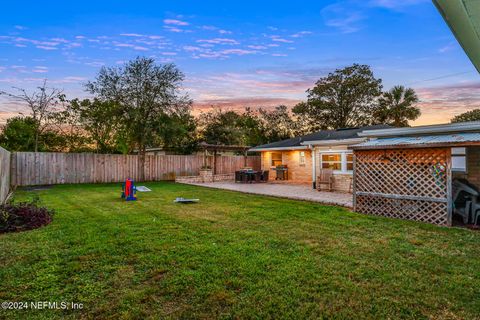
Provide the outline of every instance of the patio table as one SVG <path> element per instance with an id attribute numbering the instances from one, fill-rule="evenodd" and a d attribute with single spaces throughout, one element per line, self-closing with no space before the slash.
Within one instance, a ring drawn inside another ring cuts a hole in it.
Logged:
<path id="1" fill-rule="evenodd" d="M 249 170 L 247 171 L 239 171 L 238 174 L 239 178 L 238 182 L 246 183 L 250 183 L 255 182 L 255 177 L 258 172 L 258 171 Z"/>

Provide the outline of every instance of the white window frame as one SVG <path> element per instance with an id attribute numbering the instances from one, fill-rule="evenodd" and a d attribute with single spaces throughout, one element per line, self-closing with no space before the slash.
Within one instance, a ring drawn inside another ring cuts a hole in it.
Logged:
<path id="1" fill-rule="evenodd" d="M 299 165 L 301 166 L 305 166 L 306 164 L 306 158 L 305 151 L 299 151 Z"/>
<path id="2" fill-rule="evenodd" d="M 320 164 L 319 169 L 322 170 L 323 166 L 323 162 L 322 155 L 325 154 L 340 154 L 341 156 L 341 170 L 334 170 L 333 173 L 340 174 L 353 174 L 353 170 L 347 170 L 347 154 L 353 154 L 353 151 L 349 150 L 326 150 L 324 151 L 319 151 L 319 156 Z"/>
<path id="3" fill-rule="evenodd" d="M 467 173 L 468 168 L 466 167 L 468 166 L 467 161 L 467 148 L 465 147 L 453 147 L 451 148 L 452 168 L 452 172 Z M 464 166 L 463 168 L 459 167 L 453 167 L 454 161 L 455 163 L 454 158 L 462 158 L 463 160 Z"/>
<path id="4" fill-rule="evenodd" d="M 271 152 L 270 159 L 270 164 L 271 168 L 275 168 L 277 166 L 273 164 L 273 161 L 282 161 L 281 162 L 282 165 L 284 162 L 283 156 L 283 152 L 279 151 L 281 152 L 272 151 L 274 152 Z M 275 159 L 273 159 L 273 155 L 274 153 L 279 154 L 281 155 L 280 160 L 278 159 L 273 160 Z"/>

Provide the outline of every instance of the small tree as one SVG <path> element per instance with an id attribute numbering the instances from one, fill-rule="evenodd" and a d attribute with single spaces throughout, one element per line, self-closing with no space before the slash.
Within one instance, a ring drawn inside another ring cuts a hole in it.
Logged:
<path id="1" fill-rule="evenodd" d="M 379 100 L 379 107 L 374 113 L 375 122 L 384 124 L 388 124 L 397 127 L 404 127 L 409 126 L 408 121 L 417 119 L 421 114 L 420 109 L 415 105 L 419 100 L 413 88 L 406 88 L 403 86 L 394 86 L 391 90 L 383 93 Z"/>
<path id="2" fill-rule="evenodd" d="M 0 145 L 6 149 L 10 151 L 30 151 L 34 150 L 35 146 L 35 141 L 36 121 L 31 117 L 22 117 L 18 116 L 7 119 L 7 123 L 3 126 L 1 135 L 0 136 Z"/>
<path id="3" fill-rule="evenodd" d="M 373 74 L 369 66 L 364 65 L 355 64 L 342 69 L 338 69 L 324 77 L 318 80 L 313 88 L 307 90 L 308 97 L 306 102 L 302 102 L 293 108 L 293 112 L 298 116 L 304 118 L 310 132 L 325 129 L 333 129 L 347 127 L 352 127 L 370 124 L 372 121 L 372 115 L 377 105 L 377 100 L 381 93 L 382 85 L 381 79 L 376 79 Z"/>
<path id="4" fill-rule="evenodd" d="M 18 116 L 7 119 L 7 123 L 3 127 L 0 136 L 0 145 L 10 151 L 33 151 L 35 148 L 37 122 L 32 117 L 26 116 Z M 48 130 L 43 131 L 37 139 L 37 151 L 52 151 L 56 152 L 70 150 L 74 145 L 70 139 L 56 131 L 49 128 Z"/>
<path id="5" fill-rule="evenodd" d="M 451 121 L 453 123 L 461 122 L 476 121 L 480 121 L 480 109 L 475 109 L 458 115 L 452 118 Z"/>
<path id="6" fill-rule="evenodd" d="M 95 145 L 95 151 L 98 153 L 109 153 L 117 151 L 116 144 L 116 134 L 119 121 L 119 114 L 120 110 L 117 103 L 110 101 L 101 101 L 97 99 L 90 100 L 88 99 L 83 100 L 73 99 L 65 112 L 67 120 L 68 119 L 74 118 L 75 120 L 88 135 Z"/>
<path id="7" fill-rule="evenodd" d="M 191 106 L 191 100 L 185 95 L 181 93 L 181 84 L 184 79 L 183 73 L 173 64 L 157 65 L 154 59 L 139 57 L 134 60 L 128 62 L 122 67 L 102 68 L 94 81 L 87 83 L 86 87 L 89 92 L 96 95 L 100 101 L 112 101 L 118 104 L 120 109 L 119 124 L 122 128 L 123 134 L 123 142 L 127 144 L 133 143 L 139 152 L 139 159 L 138 168 L 140 180 L 144 180 L 144 167 L 146 147 L 154 143 L 160 130 L 158 121 L 166 115 L 170 115 L 178 108 L 183 108 Z"/>
<path id="8" fill-rule="evenodd" d="M 37 88 L 37 90 L 29 94 L 25 89 L 14 87 L 19 93 L 11 93 L 4 91 L 0 91 L 0 95 L 4 95 L 10 98 L 12 101 L 19 102 L 27 106 L 29 110 L 29 116 L 34 120 L 34 151 L 38 152 L 39 139 L 41 135 L 48 127 L 56 110 L 55 108 L 65 99 L 62 90 L 54 88 L 47 88 L 47 80 L 44 80 L 43 85 Z"/>

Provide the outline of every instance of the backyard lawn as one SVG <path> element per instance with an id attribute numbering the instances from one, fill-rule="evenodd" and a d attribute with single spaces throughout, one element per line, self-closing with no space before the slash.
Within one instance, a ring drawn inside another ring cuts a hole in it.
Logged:
<path id="1" fill-rule="evenodd" d="M 362 319 L 373 318 L 478 319 L 480 312 L 480 232 L 356 214 L 338 207 L 168 183 L 145 183 L 154 191 L 139 194 L 139 202 L 120 201 L 120 184 L 92 185 L 67 185 L 39 191 L 17 191 L 15 201 L 22 201 L 39 194 L 43 204 L 56 210 L 51 225 L 34 230 L 18 233 L 0 234 L 0 301 L 61 301 L 83 303 L 82 310 L 0 310 L 0 318 L 139 318 L 199 318 L 203 319 L 222 318 L 349 318 Z M 179 196 L 201 198 L 201 203 L 188 205 L 174 204 L 173 200 Z"/>

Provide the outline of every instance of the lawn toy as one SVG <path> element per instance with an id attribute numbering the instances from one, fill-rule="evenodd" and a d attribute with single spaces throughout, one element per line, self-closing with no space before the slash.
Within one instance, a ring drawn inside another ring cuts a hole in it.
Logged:
<path id="1" fill-rule="evenodd" d="M 121 198 L 126 200 L 127 201 L 133 201 L 137 200 L 136 195 L 135 197 L 136 191 L 137 191 L 133 180 L 129 179 L 127 179 L 123 185 L 122 188 L 122 193 Z"/>
<path id="2" fill-rule="evenodd" d="M 191 203 L 195 203 L 199 202 L 199 199 L 187 199 L 182 197 L 178 197 L 173 201 L 176 203 L 182 203 L 186 204 Z"/>

